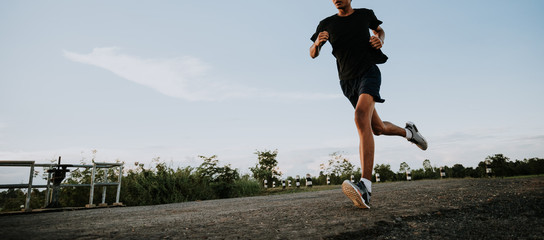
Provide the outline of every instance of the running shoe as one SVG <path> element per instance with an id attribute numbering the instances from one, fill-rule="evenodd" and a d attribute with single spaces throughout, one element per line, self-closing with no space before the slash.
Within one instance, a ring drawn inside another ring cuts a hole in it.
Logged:
<path id="1" fill-rule="evenodd" d="M 412 133 L 412 137 L 409 141 L 417 145 L 420 149 L 425 150 L 427 149 L 428 145 L 427 146 L 427 142 L 425 139 L 419 132 L 417 128 L 414 123 L 410 122 L 407 122 L 405 128 L 411 131 Z"/>
<path id="2" fill-rule="evenodd" d="M 342 190 L 345 195 L 353 202 L 355 206 L 361 208 L 365 209 L 369 209 L 370 208 L 369 204 L 371 194 L 360 180 L 357 184 L 355 184 L 348 180 L 345 180 L 342 185 Z"/>

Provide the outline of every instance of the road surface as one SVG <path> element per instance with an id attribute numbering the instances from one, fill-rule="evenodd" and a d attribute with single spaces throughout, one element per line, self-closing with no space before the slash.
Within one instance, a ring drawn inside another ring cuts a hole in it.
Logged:
<path id="1" fill-rule="evenodd" d="M 357 209 L 342 193 L 340 188 L 326 191 L 180 203 L 151 206 L 106 208 L 72 211 L 23 214 L 0 215 L 0 235 L 2 239 L 544 239 L 544 177 L 511 179 L 455 179 L 384 183 L 374 184 L 370 210 Z"/>

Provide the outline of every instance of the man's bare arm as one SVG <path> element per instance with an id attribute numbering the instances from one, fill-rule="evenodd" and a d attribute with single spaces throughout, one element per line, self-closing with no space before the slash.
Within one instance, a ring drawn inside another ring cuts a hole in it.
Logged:
<path id="1" fill-rule="evenodd" d="M 329 35 L 327 31 L 322 31 L 324 32 L 320 32 L 316 40 L 312 46 L 310 48 L 310 55 L 312 58 L 316 58 L 318 56 L 322 46 L 325 44 L 329 37 Z"/>

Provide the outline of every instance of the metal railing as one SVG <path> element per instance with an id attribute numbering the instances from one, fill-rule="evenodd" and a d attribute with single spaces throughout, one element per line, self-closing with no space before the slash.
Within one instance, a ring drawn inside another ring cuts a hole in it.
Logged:
<path id="1" fill-rule="evenodd" d="M 25 204 L 25 211 L 30 211 L 30 199 L 32 187 L 32 183 L 34 174 L 35 161 L 0 161 L 0 166 L 19 167 L 30 167 L 29 181 L 28 184 L 0 184 L 0 189 L 3 188 L 23 188 L 27 187 L 27 194 Z"/>
<path id="2" fill-rule="evenodd" d="M 117 186 L 116 197 L 116 202 L 112 205 L 123 205 L 119 202 L 120 196 L 122 175 L 123 169 L 123 163 L 105 163 L 95 162 L 91 165 L 79 164 L 70 165 L 64 164 L 36 164 L 35 161 L 0 161 L 0 167 L 30 167 L 29 179 L 28 183 L 16 184 L 0 184 L 0 189 L 13 188 L 27 188 L 27 194 L 24 209 L 27 211 L 31 211 L 30 206 L 31 192 L 33 188 L 46 188 L 47 190 L 45 196 L 45 203 L 44 208 L 51 200 L 51 185 L 53 172 L 49 171 L 47 181 L 47 185 L 33 185 L 34 171 L 35 167 L 42 167 L 51 169 L 63 166 L 67 168 L 92 168 L 91 177 L 91 184 L 61 184 L 60 187 L 90 187 L 89 202 L 85 207 L 89 208 L 97 206 L 93 204 L 94 194 L 94 188 L 102 186 L 102 204 L 105 204 L 106 192 L 106 186 Z M 99 168 L 113 168 L 118 166 L 119 170 L 118 182 L 108 182 L 107 171 L 104 171 L 105 177 L 104 176 L 105 182 L 96 182 L 96 175 Z"/>

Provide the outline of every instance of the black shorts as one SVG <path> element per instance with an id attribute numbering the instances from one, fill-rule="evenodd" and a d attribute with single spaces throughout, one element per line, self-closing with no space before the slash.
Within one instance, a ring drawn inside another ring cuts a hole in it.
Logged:
<path id="1" fill-rule="evenodd" d="M 381 84 L 381 73 L 379 69 L 375 64 L 368 71 L 359 78 L 348 80 L 341 80 L 340 83 L 342 90 L 344 94 L 349 100 L 355 109 L 360 95 L 364 93 L 368 94 L 373 96 L 375 102 L 383 103 L 385 100 L 381 98 L 379 93 Z"/>

